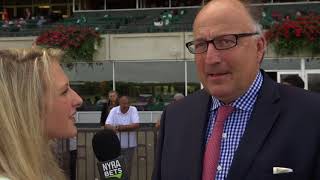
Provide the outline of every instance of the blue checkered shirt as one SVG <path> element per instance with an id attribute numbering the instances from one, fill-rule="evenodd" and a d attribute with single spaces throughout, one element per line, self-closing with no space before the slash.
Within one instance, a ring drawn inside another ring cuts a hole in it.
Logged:
<path id="1" fill-rule="evenodd" d="M 246 125 L 251 115 L 253 108 L 254 104 L 255 104 L 258 92 L 263 82 L 263 77 L 260 71 L 257 75 L 255 80 L 249 89 L 244 95 L 240 97 L 231 104 L 235 109 L 227 119 L 225 122 L 224 127 L 221 143 L 220 158 L 217 169 L 216 177 L 215 180 L 222 180 L 226 179 L 227 175 L 233 159 L 234 154 L 237 148 L 241 138 L 245 130 Z M 210 136 L 211 136 L 214 123 L 216 116 L 218 107 L 224 104 L 217 99 L 212 96 L 212 108 L 211 108 L 207 131 L 206 142 L 207 143 Z"/>

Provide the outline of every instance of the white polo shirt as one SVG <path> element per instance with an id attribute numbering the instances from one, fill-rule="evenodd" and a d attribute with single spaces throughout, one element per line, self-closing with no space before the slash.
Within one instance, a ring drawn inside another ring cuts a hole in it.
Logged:
<path id="1" fill-rule="evenodd" d="M 77 150 L 77 137 L 76 136 L 69 139 L 69 149 L 70 151 Z"/>
<path id="2" fill-rule="evenodd" d="M 123 125 L 127 125 L 135 123 L 139 123 L 139 117 L 137 109 L 134 106 L 130 106 L 128 111 L 124 114 L 121 112 L 120 107 L 121 106 L 117 106 L 113 108 L 112 108 L 106 120 L 106 124 L 113 125 L 111 126 Z M 133 132 L 121 132 L 117 133 L 121 143 L 121 148 L 136 147 L 137 145 L 136 135 L 136 131 L 131 131 Z"/>

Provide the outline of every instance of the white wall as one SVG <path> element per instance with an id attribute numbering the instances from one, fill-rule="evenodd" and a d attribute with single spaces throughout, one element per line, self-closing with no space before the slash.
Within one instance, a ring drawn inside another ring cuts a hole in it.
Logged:
<path id="1" fill-rule="evenodd" d="M 149 59 L 147 60 L 160 59 L 184 59 L 184 33 L 142 33 L 140 34 L 124 34 L 110 35 L 110 58 L 117 60 L 144 60 Z"/>
<path id="2" fill-rule="evenodd" d="M 170 33 L 143 33 L 121 34 L 106 34 L 102 35 L 101 45 L 98 49 L 97 53 L 93 56 L 96 61 L 111 60 L 163 60 L 190 59 L 194 59 L 194 55 L 190 54 L 185 46 L 185 43 L 190 41 L 194 38 L 192 32 L 174 32 Z M 31 47 L 36 37 L 6 37 L 4 38 L 0 38 L 0 49 L 9 48 L 26 48 Z M 267 51 L 265 57 L 277 57 L 274 53 L 271 48 L 267 48 Z"/>
<path id="3" fill-rule="evenodd" d="M 32 45 L 36 37 L 4 37 L 0 38 L 0 49 L 15 48 L 28 48 L 32 47 Z"/>

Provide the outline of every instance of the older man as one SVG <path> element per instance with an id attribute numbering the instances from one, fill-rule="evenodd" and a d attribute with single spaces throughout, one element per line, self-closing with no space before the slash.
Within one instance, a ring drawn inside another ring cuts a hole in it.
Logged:
<path id="1" fill-rule="evenodd" d="M 266 46 L 266 42 L 245 4 L 237 0 L 213 0 L 203 7 L 196 17 L 193 28 L 195 40 L 186 44 L 189 51 L 195 55 L 198 75 L 205 89 L 197 92 L 167 107 L 162 116 L 153 180 L 255 180 L 292 179 L 300 180 L 305 179 L 320 179 L 320 115 L 318 111 L 320 104 L 320 96 L 297 88 L 293 88 L 275 83 L 260 68 Z"/>
<path id="2" fill-rule="evenodd" d="M 128 177 L 130 178 L 131 171 L 132 165 L 132 160 L 135 149 L 137 145 L 137 142 L 136 131 L 139 127 L 139 116 L 136 107 L 132 106 L 129 105 L 129 100 L 127 96 L 121 96 L 119 99 L 119 106 L 112 108 L 106 120 L 105 125 L 106 128 L 113 129 L 117 134 L 120 140 L 121 146 L 121 153 L 124 157 L 126 161 L 126 166 L 128 173 Z"/>

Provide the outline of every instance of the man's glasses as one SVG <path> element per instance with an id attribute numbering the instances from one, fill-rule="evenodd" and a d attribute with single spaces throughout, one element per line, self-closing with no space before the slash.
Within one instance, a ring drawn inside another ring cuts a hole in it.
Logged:
<path id="1" fill-rule="evenodd" d="M 208 48 L 209 43 L 213 43 L 214 46 L 216 50 L 224 50 L 232 48 L 236 46 L 239 38 L 256 35 L 258 35 L 258 32 L 252 32 L 254 33 L 250 33 L 232 34 L 224 35 L 216 37 L 211 40 L 207 40 L 201 39 L 193 41 L 186 43 L 186 47 L 187 47 L 190 53 L 194 54 L 198 54 L 206 52 Z"/>

